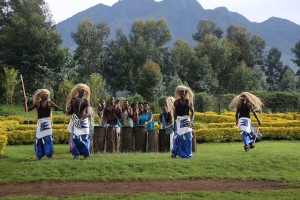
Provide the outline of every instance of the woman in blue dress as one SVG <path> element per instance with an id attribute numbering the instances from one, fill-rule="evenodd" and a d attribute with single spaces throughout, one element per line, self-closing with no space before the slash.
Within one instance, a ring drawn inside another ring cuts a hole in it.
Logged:
<path id="1" fill-rule="evenodd" d="M 145 126 L 147 128 L 147 132 L 155 131 L 154 130 L 154 122 L 153 113 L 148 109 L 150 109 L 149 104 L 148 102 L 144 102 L 143 107 L 143 111 L 139 113 L 139 118 L 137 126 Z"/>

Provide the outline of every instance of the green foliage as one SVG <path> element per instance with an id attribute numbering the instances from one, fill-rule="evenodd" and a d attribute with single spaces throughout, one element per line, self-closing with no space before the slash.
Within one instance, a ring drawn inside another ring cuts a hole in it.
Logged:
<path id="1" fill-rule="evenodd" d="M 228 88 L 227 86 L 228 91 L 232 92 L 233 93 L 240 93 L 244 91 L 249 91 L 258 89 L 258 85 L 257 87 L 258 82 L 254 79 L 255 75 L 254 73 L 253 75 L 253 70 L 249 67 L 243 62 L 240 63 L 240 64 L 230 76 L 229 83 Z"/>
<path id="2" fill-rule="evenodd" d="M 195 110 L 199 112 L 216 111 L 217 105 L 217 101 L 215 97 L 206 93 L 196 93 L 194 99 L 195 97 L 195 102 L 194 104 Z"/>
<path id="3" fill-rule="evenodd" d="M 129 43 L 128 39 L 121 29 L 117 29 L 116 40 L 111 40 L 108 44 L 107 48 L 105 49 L 107 58 L 102 75 L 106 80 L 112 93 L 119 91 L 125 90 L 135 92 L 134 82 L 136 84 L 138 77 L 135 71 L 134 62 L 132 58 L 132 48 Z"/>
<path id="4" fill-rule="evenodd" d="M 166 106 L 166 98 L 168 97 L 165 96 L 163 96 L 159 98 L 158 101 L 158 106 L 161 107 Z"/>
<path id="5" fill-rule="evenodd" d="M 278 84 L 280 80 L 282 73 L 283 69 L 283 65 L 281 61 L 280 62 L 281 57 L 281 53 L 277 48 L 273 47 L 268 51 L 267 60 L 266 60 L 264 68 L 265 68 L 267 79 L 266 78 L 268 85 L 269 83 L 269 90 L 272 91 L 276 91 L 278 88 Z"/>
<path id="6" fill-rule="evenodd" d="M 218 102 L 219 100 L 220 111 L 225 111 L 229 109 L 228 107 L 230 103 L 235 96 L 234 94 L 224 94 L 222 95 L 221 95 L 217 98 L 219 98 Z"/>
<path id="7" fill-rule="evenodd" d="M 183 84 L 181 80 L 177 74 L 174 76 L 169 77 L 170 81 L 167 81 L 166 86 L 166 95 L 169 96 L 173 96 L 176 88 L 178 85 L 182 85 Z"/>
<path id="8" fill-rule="evenodd" d="M 3 156 L 5 152 L 7 141 L 7 136 L 5 135 L 1 135 L 0 133 L 0 156 Z"/>
<path id="9" fill-rule="evenodd" d="M 295 45 L 295 46 L 296 47 L 292 48 L 292 52 L 294 53 L 296 58 L 292 60 L 299 68 L 300 66 L 300 41 L 298 41 Z"/>
<path id="10" fill-rule="evenodd" d="M 133 92 L 135 92 L 139 85 L 141 81 L 140 78 L 141 72 L 143 67 L 148 60 L 152 60 L 156 63 L 162 66 L 167 62 L 168 58 L 168 50 L 166 46 L 166 43 L 171 40 L 171 33 L 169 29 L 165 20 L 161 19 L 157 20 L 151 18 L 147 20 L 138 19 L 134 22 L 131 28 L 129 35 L 129 39 L 130 49 L 128 59 L 130 59 L 130 62 L 126 62 L 132 66 L 132 72 L 133 76 L 131 81 L 133 82 Z"/>
<path id="11" fill-rule="evenodd" d="M 80 22 L 78 26 L 77 31 L 72 33 L 72 37 L 78 46 L 76 48 L 74 57 L 78 62 L 78 70 L 80 74 L 85 78 L 83 79 L 88 79 L 92 73 L 103 73 L 105 59 L 104 55 L 105 53 L 104 49 L 108 42 L 108 38 L 110 31 L 108 25 L 104 22 L 99 23 L 95 25 L 91 19 L 85 19 Z"/>
<path id="12" fill-rule="evenodd" d="M 64 74 L 64 69 L 70 65 L 70 57 L 67 50 L 61 48 L 62 41 L 51 19 L 51 15 L 43 0 L 39 1 L 32 0 L 24 1 L 14 1 L 10 0 L 5 6 L 0 8 L 8 12 L 1 28 L 0 37 L 0 59 L 3 65 L 12 66 L 23 75 L 27 93 L 31 93 L 37 89 L 48 86 L 53 87 L 57 84 L 56 83 L 61 81 Z"/>
<path id="13" fill-rule="evenodd" d="M 2 87 L 4 88 L 5 92 L 6 102 L 8 105 L 12 105 L 14 103 L 13 99 L 15 92 L 16 87 L 19 82 L 17 79 L 18 71 L 13 68 L 4 67 L 4 73 L 1 77 Z"/>
<path id="14" fill-rule="evenodd" d="M 89 81 L 88 79 L 87 84 L 90 88 L 91 92 L 91 105 L 93 106 L 97 106 L 102 96 L 103 98 L 104 90 L 104 89 L 106 82 L 100 74 L 92 73 L 90 76 Z"/>
<path id="15" fill-rule="evenodd" d="M 128 100 L 128 101 L 132 103 L 132 102 L 136 101 L 137 102 L 144 102 L 145 101 L 143 97 L 140 95 L 135 93 L 135 94 L 129 97 Z"/>
<path id="16" fill-rule="evenodd" d="M 147 101 L 151 102 L 155 101 L 158 96 L 160 96 L 160 95 L 157 90 L 158 86 L 163 77 L 160 71 L 160 69 L 159 65 L 154 62 L 150 60 L 148 60 L 144 65 L 141 72 L 140 77 L 138 91 Z"/>
<path id="17" fill-rule="evenodd" d="M 202 20 L 198 23 L 197 28 L 197 30 L 198 32 L 192 35 L 193 39 L 199 42 L 204 39 L 205 36 L 209 34 L 216 36 L 218 39 L 222 38 L 223 31 L 222 30 L 216 23 L 210 20 Z"/>
<path id="18" fill-rule="evenodd" d="M 66 103 L 68 100 L 67 98 L 69 93 L 73 86 L 74 85 L 73 82 L 72 82 L 68 80 L 65 80 L 61 82 L 58 86 L 58 90 L 56 94 L 55 93 L 55 98 L 57 102 L 57 104 L 61 106 L 65 112 Z"/>
<path id="19" fill-rule="evenodd" d="M 278 85 L 280 91 L 284 91 L 289 92 L 295 91 L 296 87 L 296 78 L 293 71 L 291 69 L 287 67 L 284 71 L 282 75 L 281 79 Z"/>
<path id="20" fill-rule="evenodd" d="M 273 93 L 269 93 L 269 94 L 265 99 L 264 103 L 266 108 L 270 109 L 273 112 L 287 112 L 291 111 L 292 112 L 296 112 L 300 110 L 300 106 L 299 104 L 300 100 L 299 98 L 299 94 L 286 92 L 275 92 Z"/>
<path id="21" fill-rule="evenodd" d="M 181 83 L 181 80 L 188 80 L 188 75 L 189 69 L 193 63 L 193 59 L 195 59 L 195 51 L 194 51 L 192 46 L 187 42 L 183 40 L 177 40 L 174 44 L 171 53 L 172 64 L 169 67 L 168 71 L 170 74 L 170 76 L 178 76 Z M 175 89 L 172 91 L 174 94 Z"/>
<path id="22" fill-rule="evenodd" d="M 238 62 L 244 61 L 245 62 L 248 64 L 253 63 L 251 53 L 251 48 L 250 42 L 251 38 L 251 34 L 247 29 L 245 26 L 239 25 L 230 25 L 227 29 L 227 39 L 233 43 L 240 51 L 240 54 L 237 60 L 238 60 Z"/>

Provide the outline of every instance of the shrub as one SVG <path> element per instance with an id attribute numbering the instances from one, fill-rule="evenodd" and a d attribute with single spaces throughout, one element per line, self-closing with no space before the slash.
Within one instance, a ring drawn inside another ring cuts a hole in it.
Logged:
<path id="1" fill-rule="evenodd" d="M 7 142 L 7 138 L 8 139 L 6 135 L 0 135 L 0 156 L 3 156 L 5 152 Z"/>

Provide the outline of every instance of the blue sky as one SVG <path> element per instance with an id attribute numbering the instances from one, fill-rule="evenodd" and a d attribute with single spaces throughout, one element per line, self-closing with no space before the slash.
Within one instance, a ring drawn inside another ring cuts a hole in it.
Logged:
<path id="1" fill-rule="evenodd" d="M 244 16 L 249 20 L 253 22 L 261 22 L 266 20 L 273 16 L 290 20 L 300 25 L 300 0 L 198 0 L 204 9 L 213 9 L 217 7 L 226 7 L 229 11 L 236 12 Z M 74 15 L 79 12 L 84 10 L 97 4 L 102 3 L 111 6 L 119 0 L 45 0 L 48 4 L 52 13 L 54 21 L 57 23 L 66 19 Z"/>

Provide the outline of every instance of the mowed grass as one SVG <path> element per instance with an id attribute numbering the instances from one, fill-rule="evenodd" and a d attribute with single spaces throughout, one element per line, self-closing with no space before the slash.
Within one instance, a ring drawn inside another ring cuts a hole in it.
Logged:
<path id="1" fill-rule="evenodd" d="M 31 196 L 33 195 L 5 197 L 0 198 L 2 200 L 40 200 L 40 199 L 47 200 L 96 200 L 130 200 L 134 199 L 141 200 L 157 200 L 155 199 L 164 200 L 178 200 L 176 199 L 185 200 L 193 200 L 197 199 L 206 200 L 264 200 L 299 200 L 300 190 L 292 189 L 294 190 L 285 190 L 255 191 L 243 191 L 221 192 L 197 192 L 163 193 L 152 193 L 130 194 L 85 194 L 73 196 L 56 197 L 42 196 Z"/>
<path id="2" fill-rule="evenodd" d="M 181 179 L 204 178 L 246 179 L 251 180 L 272 180 L 281 181 L 291 186 L 300 186 L 300 141 L 265 141 L 257 144 L 255 149 L 248 153 L 244 152 L 242 143 L 212 143 L 198 144 L 197 150 L 192 159 L 170 159 L 170 153 L 138 153 L 92 154 L 90 160 L 73 160 L 71 155 L 69 154 L 67 145 L 55 145 L 55 154 L 52 160 L 46 160 L 37 161 L 34 155 L 33 145 L 21 146 L 8 146 L 6 152 L 6 157 L 0 159 L 0 183 L 39 181 L 66 181 L 70 180 L 85 181 L 117 180 L 140 179 Z M 17 200 L 36 200 L 42 198 L 46 200 L 69 199 L 75 200 L 98 199 L 103 199 L 107 200 L 112 199 L 163 199 L 167 200 L 176 199 L 197 199 L 226 200 L 237 199 L 250 200 L 254 199 L 259 200 L 271 200 L 275 199 L 294 200 L 299 199 L 300 193 L 300 189 L 288 189 L 286 190 L 247 191 L 209 192 L 199 191 L 195 192 L 161 193 L 121 194 L 85 194 L 70 196 L 59 197 L 26 195 L 18 196 L 2 197 L 0 199 Z"/>
<path id="3" fill-rule="evenodd" d="M 198 144 L 197 150 L 192 159 L 172 159 L 169 153 L 95 153 L 87 160 L 80 159 L 75 161 L 68 152 L 68 145 L 55 145 L 55 153 L 52 160 L 45 159 L 36 161 L 33 145 L 19 146 L 7 146 L 5 157 L 0 159 L 0 183 L 24 182 L 39 181 L 92 181 L 115 180 L 158 179 L 184 179 L 217 178 L 251 180 L 272 180 L 281 181 L 292 186 L 300 186 L 300 141 L 264 141 L 256 144 L 255 148 L 247 153 L 244 152 L 242 143 L 210 143 Z"/>

